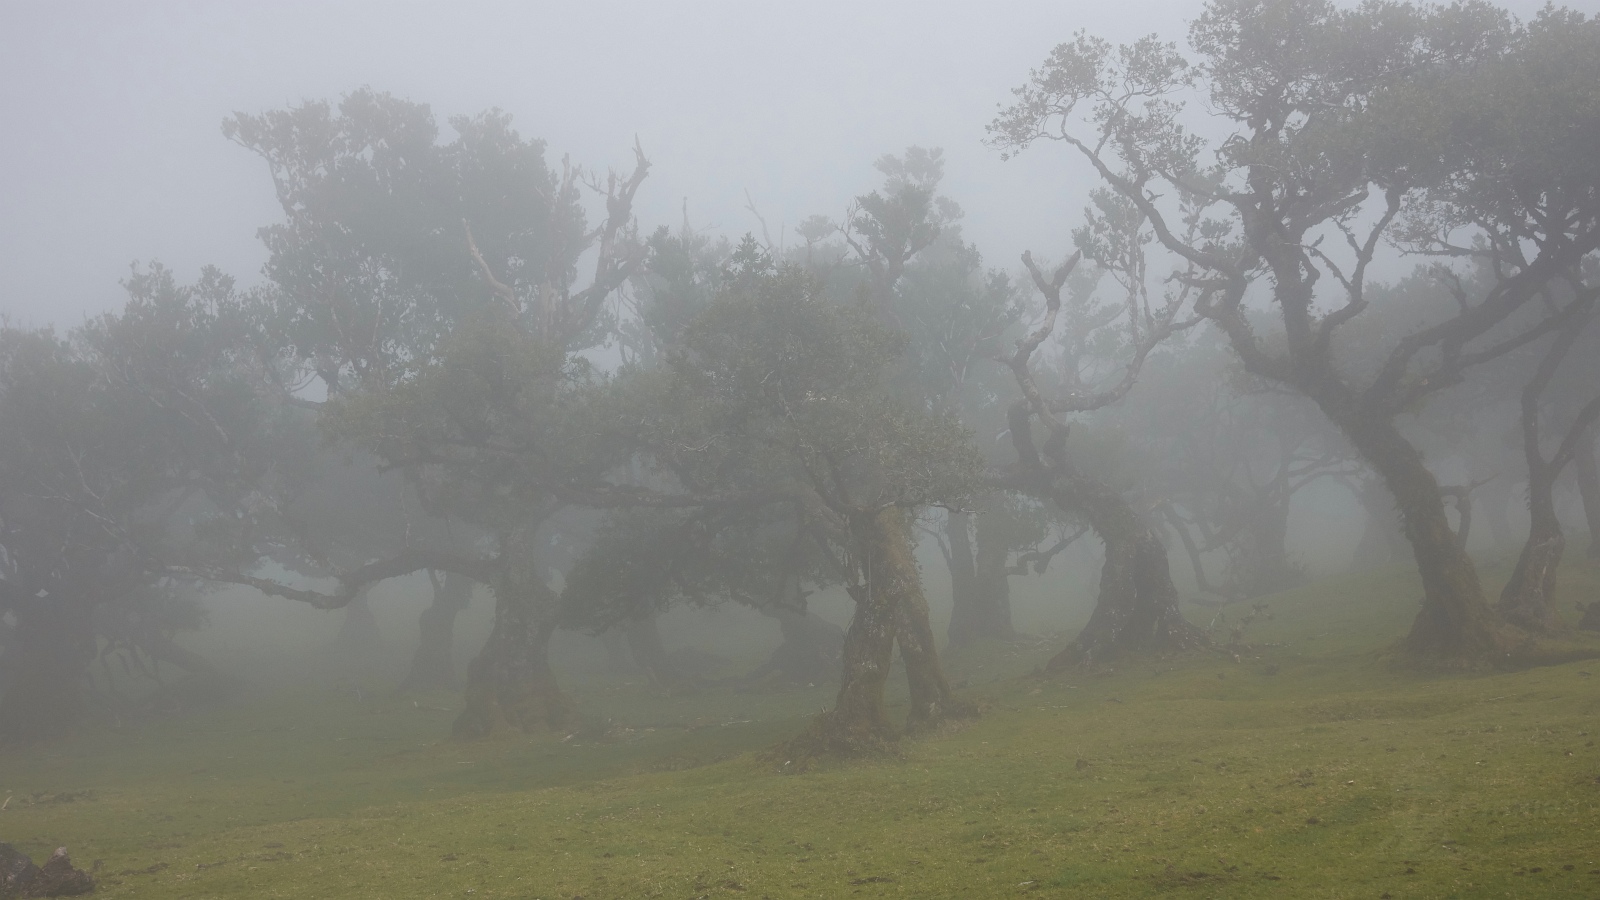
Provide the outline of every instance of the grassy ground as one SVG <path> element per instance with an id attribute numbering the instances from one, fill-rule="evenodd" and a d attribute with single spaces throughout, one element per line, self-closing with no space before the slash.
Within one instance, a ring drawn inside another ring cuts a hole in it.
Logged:
<path id="1" fill-rule="evenodd" d="M 613 681 L 576 685 L 582 707 L 599 724 L 578 735 L 509 736 L 470 745 L 445 741 L 455 697 L 379 701 L 338 692 L 281 696 L 126 731 L 94 731 L 67 745 L 0 757 L 0 788 L 12 798 L 0 817 L 0 836 L 39 857 L 63 842 L 82 866 L 98 861 L 102 897 L 227 898 L 507 897 L 526 898 L 1173 896 L 1212 897 L 1600 897 L 1600 660 L 1460 678 L 1397 674 L 1384 667 L 1380 651 L 1407 628 L 1417 586 L 1401 569 L 1319 584 L 1269 599 L 1264 611 L 1189 609 L 1225 643 L 1237 625 L 1248 650 L 1133 663 L 1049 680 L 1025 676 L 1054 646 L 989 647 L 949 662 L 988 710 L 972 727 L 908 743 L 902 760 L 856 763 L 792 776 L 758 752 L 793 734 L 829 697 L 825 687 L 785 693 L 739 693 L 727 688 L 668 698 Z M 1600 599 L 1600 572 L 1574 565 L 1564 571 L 1567 601 Z"/>

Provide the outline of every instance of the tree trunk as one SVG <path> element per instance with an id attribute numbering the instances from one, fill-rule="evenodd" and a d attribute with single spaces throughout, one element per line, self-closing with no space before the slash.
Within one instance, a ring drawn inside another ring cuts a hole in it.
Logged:
<path id="1" fill-rule="evenodd" d="M 1424 463 L 1420 453 L 1387 418 L 1374 421 L 1345 417 L 1341 423 L 1347 436 L 1382 479 L 1399 509 L 1404 533 L 1413 550 L 1423 587 L 1422 607 L 1400 649 L 1414 660 L 1453 665 L 1479 665 L 1495 657 L 1500 647 L 1494 615 L 1485 598 L 1475 568 L 1449 524 L 1439 484 Z"/>
<path id="2" fill-rule="evenodd" d="M 785 681 L 813 684 L 832 680 L 839 671 L 845 634 L 839 627 L 804 609 L 786 605 L 762 607 L 761 612 L 778 620 L 783 642 L 769 659 L 748 676 L 748 680 L 755 681 L 777 672 Z"/>
<path id="3" fill-rule="evenodd" d="M 911 561 L 910 576 L 902 576 L 903 591 L 896 612 L 897 639 L 909 684 L 910 708 L 907 721 L 907 732 L 925 731 L 947 718 L 970 716 L 974 709 L 955 700 L 953 691 L 942 671 L 927 603 L 916 567 L 911 537 L 901 528 L 900 533 L 901 547 L 895 548 L 894 555 Z"/>
<path id="4" fill-rule="evenodd" d="M 1555 630 L 1554 597 L 1557 569 L 1565 547 L 1565 538 L 1555 512 L 1550 486 L 1545 478 L 1535 478 L 1532 482 L 1547 482 L 1540 487 L 1530 482 L 1530 493 L 1535 495 L 1530 503 L 1531 525 L 1529 536 L 1520 554 L 1512 575 L 1502 591 L 1497 610 L 1508 622 L 1533 631 L 1549 632 Z"/>
<path id="5" fill-rule="evenodd" d="M 850 523 L 854 553 L 865 573 L 865 583 L 850 588 L 857 607 L 843 645 L 843 671 L 835 708 L 819 715 L 807 730 L 788 745 L 789 754 L 800 757 L 845 756 L 879 752 L 892 748 L 897 734 L 890 721 L 884 696 L 899 620 L 899 608 L 911 592 L 920 592 L 915 561 L 904 531 L 903 513 L 893 507 L 873 514 L 862 513 L 853 516 Z"/>
<path id="6" fill-rule="evenodd" d="M 980 506 L 976 523 L 975 598 L 979 614 L 976 618 L 978 636 L 1007 641 L 1016 640 L 1009 587 L 1011 547 L 1005 538 L 1004 530 L 994 527 L 995 518 Z"/>
<path id="7" fill-rule="evenodd" d="M 977 598 L 977 578 L 971 534 L 972 514 L 953 510 L 947 513 L 945 528 L 948 549 L 946 559 L 951 578 L 952 610 L 947 636 L 948 645 L 953 648 L 975 640 L 981 628 L 981 615 Z"/>
<path id="8" fill-rule="evenodd" d="M 1361 537 L 1353 555 L 1351 567 L 1354 572 L 1362 572 L 1394 562 L 1396 549 L 1404 540 L 1398 512 L 1395 508 L 1393 496 L 1385 486 L 1381 478 L 1363 477 L 1355 491 L 1356 497 L 1366 514 L 1366 518 Z"/>
<path id="9" fill-rule="evenodd" d="M 428 574 L 433 588 L 433 602 L 419 617 L 419 643 L 410 669 L 400 688 L 400 692 L 421 692 L 439 689 L 454 690 L 458 685 L 453 659 L 454 626 L 457 615 L 469 605 L 473 584 L 467 577 L 453 573 L 437 573 L 431 570 Z"/>
<path id="10" fill-rule="evenodd" d="M 1079 474 L 1073 474 L 1067 495 L 1056 500 L 1065 508 L 1080 511 L 1103 542 L 1105 553 L 1096 605 L 1088 624 L 1074 641 L 1050 660 L 1046 667 L 1053 670 L 1083 663 L 1103 662 L 1128 651 L 1177 651 L 1205 645 L 1205 636 L 1178 612 L 1178 593 L 1171 576 L 1166 549 L 1156 532 L 1146 525 L 1118 492 L 1109 486 Z"/>
<path id="11" fill-rule="evenodd" d="M 1249 518 L 1243 531 L 1239 552 L 1230 562 L 1227 576 L 1232 592 L 1243 598 L 1253 598 L 1288 589 L 1303 581 L 1303 575 L 1289 560 L 1286 540 L 1289 517 L 1288 497 L 1268 496 L 1256 499 L 1254 508 L 1247 511 Z"/>
<path id="12" fill-rule="evenodd" d="M 96 650 L 89 611 L 55 596 L 30 598 L 13 612 L 17 620 L 12 639 L 0 661 L 0 746 L 32 743 L 62 737 L 76 724 L 84 710 L 83 681 Z"/>
<path id="13" fill-rule="evenodd" d="M 1595 437 L 1600 434 L 1600 428 L 1592 429 L 1589 440 L 1577 450 L 1573 458 L 1574 472 L 1578 485 L 1590 538 L 1587 553 L 1588 558 L 1600 560 L 1600 467 L 1596 461 Z"/>
<path id="14" fill-rule="evenodd" d="M 1503 551 L 1513 540 L 1509 511 L 1513 482 L 1510 477 L 1501 476 L 1487 480 L 1476 494 L 1480 499 L 1481 518 L 1486 528 L 1493 550 L 1497 554 Z"/>
<path id="15" fill-rule="evenodd" d="M 343 661 L 370 661 L 381 649 L 381 635 L 370 602 L 371 585 L 361 587 L 345 607 L 345 614 L 334 640 L 334 648 Z"/>
<path id="16" fill-rule="evenodd" d="M 529 732 L 543 722 L 556 729 L 569 721 L 573 709 L 558 687 L 549 663 L 549 644 L 556 627 L 555 614 L 557 598 L 548 586 L 536 580 L 524 586 L 512 586 L 506 578 L 495 589 L 496 605 L 494 626 L 483 649 L 467 668 L 466 706 L 453 725 L 456 737 L 475 738 L 487 736 L 503 723 Z"/>
<path id="17" fill-rule="evenodd" d="M 1066 427 L 1053 427 L 1041 451 L 1033 442 L 1030 407 L 1018 402 L 1008 413 L 1011 437 L 1022 470 L 1036 495 L 1047 497 L 1065 512 L 1082 516 L 1104 544 L 1105 554 L 1096 606 L 1090 620 L 1078 637 L 1049 661 L 1046 668 L 1052 670 L 1113 658 L 1123 651 L 1177 651 L 1206 645 L 1208 638 L 1178 613 L 1178 591 L 1173 583 L 1164 543 L 1115 489 L 1078 471 L 1068 456 Z"/>
<path id="18" fill-rule="evenodd" d="M 1008 641 L 1016 639 L 1009 593 L 1009 566 L 1011 548 L 1004 539 L 1004 531 L 995 527 L 992 512 L 985 509 L 994 501 L 990 498 L 979 503 L 975 515 L 952 513 L 946 527 L 952 554 L 952 615 L 948 634 L 950 647 L 963 646 L 984 638 Z M 968 521 L 975 527 L 976 547 L 971 539 L 967 527 Z M 963 522 L 958 528 L 955 521 L 958 516 Z M 958 566 L 962 577 L 957 577 Z"/>

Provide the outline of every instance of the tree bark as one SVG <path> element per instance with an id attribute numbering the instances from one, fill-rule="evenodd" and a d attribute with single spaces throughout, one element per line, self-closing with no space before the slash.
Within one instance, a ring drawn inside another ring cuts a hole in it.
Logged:
<path id="1" fill-rule="evenodd" d="M 955 700 L 953 691 L 942 670 L 930 618 L 929 609 L 915 561 L 913 544 L 905 528 L 898 529 L 898 545 L 892 549 L 895 560 L 909 560 L 909 573 L 898 574 L 900 597 L 896 610 L 896 635 L 901 657 L 905 665 L 909 687 L 910 705 L 906 727 L 908 732 L 926 731 L 948 717 L 963 717 L 971 714 L 972 708 Z"/>
<path id="2" fill-rule="evenodd" d="M 1488 606 L 1475 568 L 1449 523 L 1440 486 L 1417 450 L 1386 417 L 1361 419 L 1349 416 L 1329 416 L 1342 426 L 1348 438 L 1382 479 L 1398 507 L 1405 536 L 1412 548 L 1423 586 L 1422 606 L 1401 649 L 1416 660 L 1459 665 L 1476 665 L 1489 661 L 1501 647 L 1492 610 Z"/>
<path id="3" fill-rule="evenodd" d="M 439 689 L 453 690 L 459 685 L 453 661 L 454 626 L 457 615 L 469 605 L 473 582 L 464 576 L 453 573 L 440 574 L 430 570 L 428 574 L 433 588 L 433 602 L 419 616 L 419 643 L 409 671 L 400 688 L 400 692 L 420 692 Z"/>
<path id="4" fill-rule="evenodd" d="M 900 509 L 892 507 L 875 513 L 859 513 L 850 518 L 853 551 L 865 576 L 864 583 L 849 588 L 857 607 L 844 641 L 842 679 L 834 708 L 819 715 L 807 730 L 788 745 L 790 754 L 801 757 L 846 756 L 880 752 L 890 749 L 898 737 L 887 712 L 885 689 L 900 619 L 899 609 L 909 593 L 920 592 L 916 567 L 904 529 L 904 518 Z"/>
<path id="5" fill-rule="evenodd" d="M 524 585 L 514 585 L 507 577 L 495 588 L 496 606 L 494 626 L 483 649 L 467 668 L 466 706 L 453 725 L 456 737 L 473 738 L 485 737 L 504 724 L 529 732 L 543 722 L 556 729 L 571 720 L 572 707 L 560 690 L 549 662 L 549 642 L 556 628 L 556 594 L 539 579 Z"/>
<path id="6" fill-rule="evenodd" d="M 1596 437 L 1600 435 L 1600 428 L 1592 428 L 1587 442 L 1579 447 L 1573 458 L 1574 472 L 1578 485 L 1590 538 L 1586 556 L 1600 561 L 1600 467 L 1596 461 Z"/>
<path id="7" fill-rule="evenodd" d="M 1553 599 L 1556 586 L 1556 572 L 1565 548 L 1565 538 L 1556 515 L 1549 485 L 1537 487 L 1530 483 L 1530 494 L 1534 495 L 1530 504 L 1531 522 L 1530 532 L 1510 578 L 1502 591 L 1497 610 L 1508 622 L 1533 631 L 1550 632 L 1556 628 Z"/>
<path id="8" fill-rule="evenodd" d="M 1166 549 L 1156 532 L 1144 522 L 1116 489 L 1079 471 L 1067 454 L 1065 427 L 1053 428 L 1041 451 L 1033 441 L 1030 407 L 1022 403 L 1014 405 L 1008 415 L 1011 437 L 1027 482 L 1037 496 L 1047 497 L 1064 511 L 1082 516 L 1104 544 L 1105 552 L 1097 601 L 1089 622 L 1075 640 L 1046 663 L 1049 670 L 1109 660 L 1126 651 L 1172 652 L 1204 646 L 1208 639 L 1178 612 L 1178 593 L 1172 579 Z"/>
<path id="9" fill-rule="evenodd" d="M 1079 474 L 1073 481 L 1071 506 L 1083 514 L 1102 541 L 1105 551 L 1096 605 L 1089 622 L 1075 640 L 1049 661 L 1047 669 L 1055 670 L 1076 665 L 1107 661 L 1129 651 L 1172 652 L 1205 645 L 1204 635 L 1178 612 L 1178 593 L 1172 579 L 1165 545 L 1114 489 Z"/>

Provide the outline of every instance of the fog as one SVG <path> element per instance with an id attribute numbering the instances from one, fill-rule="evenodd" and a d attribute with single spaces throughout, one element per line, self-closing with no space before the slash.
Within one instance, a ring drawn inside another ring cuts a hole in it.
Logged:
<path id="1" fill-rule="evenodd" d="M 225 116 L 336 96 L 363 85 L 429 104 L 442 116 L 499 107 L 513 114 L 521 131 L 590 166 L 624 165 L 636 135 L 657 167 L 638 209 L 644 222 L 677 223 L 685 203 L 695 225 L 733 234 L 761 227 L 745 206 L 752 200 L 775 232 L 815 213 L 839 215 L 852 196 L 872 186 L 871 159 L 913 144 L 946 148 L 953 193 L 968 199 L 968 228 L 1000 260 L 1065 229 L 1083 201 L 1083 180 L 1042 158 L 1003 164 L 981 143 L 984 125 L 1025 72 L 1063 35 L 1080 26 L 1128 39 L 1167 4 L 1073 8 L 1055 4 L 821 4 L 782 12 L 748 4 L 478 4 L 292 3 L 242 7 L 197 3 L 19 3 L 0 10 L 0 106 L 11 138 L 0 151 L 6 178 L 1 297 L 9 315 L 64 323 L 122 302 L 116 283 L 130 261 L 159 259 L 185 273 L 209 263 L 249 280 L 265 259 L 253 232 L 278 211 L 255 158 L 220 138 L 219 124 Z"/>
<path id="2" fill-rule="evenodd" d="M 1466 878 L 1428 854 L 1465 849 L 1490 893 L 1579 874 L 1596 811 L 1573 800 L 1571 766 L 1595 762 L 1591 667 L 1600 642 L 1600 5 L 1347 3 L 1339 0 L 1136 0 L 1120 4 L 6 3 L 0 14 L 0 611 L 0 895 L 505 896 L 1003 896 L 1020 889 L 1130 897 L 1197 886 L 1313 896 L 1356 858 L 1366 887 L 1448 894 Z"/>

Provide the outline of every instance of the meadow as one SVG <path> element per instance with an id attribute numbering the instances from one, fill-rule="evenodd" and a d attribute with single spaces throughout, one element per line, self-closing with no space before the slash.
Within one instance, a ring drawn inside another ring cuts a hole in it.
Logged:
<path id="1" fill-rule="evenodd" d="M 985 712 L 971 724 L 904 742 L 900 757 L 848 762 L 801 771 L 772 750 L 831 699 L 830 687 L 754 691 L 725 686 L 674 694 L 599 676 L 570 683 L 585 720 L 574 732 L 506 735 L 471 744 L 447 739 L 456 696 L 405 697 L 311 688 L 262 694 L 221 709 L 125 727 L 89 726 L 67 743 L 0 755 L 0 837 L 39 858 L 64 843 L 78 865 L 95 870 L 101 898 L 672 898 L 1140 896 L 1391 898 L 1600 896 L 1600 639 L 1574 638 L 1567 663 L 1471 675 L 1395 671 L 1384 651 L 1408 626 L 1418 586 L 1403 566 L 1367 575 L 1328 579 L 1251 604 L 1184 609 L 1213 630 L 1219 649 L 1178 658 L 1140 659 L 1045 678 L 1035 671 L 1059 640 L 987 645 L 947 661 Z M 1600 597 L 1600 569 L 1575 561 L 1563 570 L 1563 607 Z"/>

